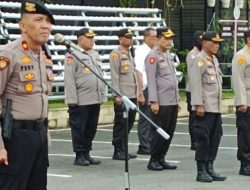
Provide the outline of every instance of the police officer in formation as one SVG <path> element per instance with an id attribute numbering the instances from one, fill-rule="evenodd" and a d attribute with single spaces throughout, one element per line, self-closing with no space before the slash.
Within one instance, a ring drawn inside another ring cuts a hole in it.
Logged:
<path id="1" fill-rule="evenodd" d="M 197 73 L 191 73 L 191 68 L 194 61 L 197 55 L 201 50 L 202 48 L 201 39 L 203 32 L 204 31 L 196 31 L 193 35 L 193 48 L 187 55 L 186 59 L 187 67 L 188 79 L 186 87 L 187 108 L 187 109 L 189 113 L 189 120 L 188 127 L 190 136 L 191 144 L 191 150 L 195 150 L 197 145 L 195 138 L 195 136 L 193 133 L 193 128 L 194 114 L 196 114 L 192 111 L 191 100 L 190 82 L 189 78 L 192 77 L 190 76 Z"/>
<path id="2" fill-rule="evenodd" d="M 155 45 L 156 43 L 156 30 L 152 28 L 146 28 L 143 33 L 144 41 L 144 43 L 135 50 L 135 62 L 136 66 L 137 86 L 137 100 L 139 105 L 139 109 L 145 114 L 149 116 L 150 111 L 148 105 L 148 98 L 147 79 L 145 65 L 145 59 L 148 54 Z M 143 117 L 139 115 L 138 125 L 137 125 L 139 144 L 137 154 L 146 155 L 150 155 L 150 146 L 149 137 L 150 125 L 148 121 Z"/>
<path id="3" fill-rule="evenodd" d="M 71 129 L 73 145 L 73 149 L 76 154 L 74 164 L 82 166 L 97 165 L 101 163 L 101 161 L 97 160 L 90 156 L 89 152 L 92 150 L 92 142 L 95 136 L 97 128 L 99 115 L 100 111 L 100 105 L 105 95 L 104 92 L 104 84 L 90 71 L 93 70 L 102 77 L 102 72 L 100 63 L 100 58 L 98 53 L 92 49 L 94 44 L 94 37 L 96 34 L 89 28 L 81 28 L 77 33 L 77 41 L 79 46 L 84 49 L 84 53 L 77 50 L 74 50 L 72 54 L 66 55 L 65 64 L 64 63 L 65 69 L 65 88 L 66 96 L 65 101 L 69 108 L 68 110 L 69 116 L 69 122 Z M 82 63 L 73 56 L 75 55 L 81 59 L 83 63 Z"/>
<path id="4" fill-rule="evenodd" d="M 197 176 L 196 180 L 202 182 L 223 181 L 227 178 L 215 172 L 213 167 L 213 163 L 216 157 L 222 134 L 221 104 L 222 90 L 222 74 L 219 68 L 219 64 L 217 59 L 215 56 L 219 49 L 219 44 L 222 40 L 219 35 L 215 32 L 206 32 L 202 37 L 202 50 L 196 57 L 191 69 L 191 73 L 195 73 L 190 76 L 191 92 L 191 100 L 192 110 L 195 111 L 194 128 L 194 133 L 196 137 L 198 145 L 197 144 L 195 155 L 195 159 L 197 163 Z"/>
<path id="5" fill-rule="evenodd" d="M 42 50 L 42 46 L 48 41 L 52 27 L 55 21 L 50 11 L 39 1 L 25 0 L 21 5 L 21 19 L 19 23 L 19 27 L 21 31 L 21 37 L 5 46 L 0 53 L 0 116 L 1 120 L 0 133 L 0 184 L 1 190 L 47 190 L 48 148 L 47 128 L 48 100 L 48 94 L 51 89 L 51 82 L 54 77 L 52 70 L 52 61 L 46 56 Z"/>
<path id="6" fill-rule="evenodd" d="M 151 117 L 154 122 L 170 135 L 170 139 L 166 140 L 158 134 L 155 128 L 151 125 L 150 135 L 151 157 L 147 167 L 149 170 L 153 170 L 158 171 L 165 169 L 176 169 L 178 166 L 172 165 L 165 161 L 165 157 L 168 151 L 171 141 L 173 137 L 176 126 L 178 110 L 178 103 L 179 99 L 178 90 L 178 86 L 175 74 L 175 70 L 174 63 L 170 59 L 170 54 L 168 50 L 170 50 L 173 42 L 173 38 L 175 35 L 171 29 L 163 27 L 164 28 L 157 28 L 157 45 L 148 55 L 145 62 L 146 71 L 148 83 L 148 102 L 150 107 L 151 113 Z"/>
<path id="7" fill-rule="evenodd" d="M 135 74 L 135 65 L 134 60 L 131 54 L 130 49 L 133 44 L 133 33 L 129 28 L 125 28 L 118 31 L 119 46 L 110 53 L 110 67 L 112 83 L 113 88 L 122 94 L 126 96 L 135 104 L 137 103 L 136 95 L 137 97 L 136 88 L 137 88 Z M 123 118 L 124 107 L 121 98 L 114 93 L 114 110 L 115 114 L 113 132 L 113 138 L 112 143 L 114 147 L 114 151 L 113 158 L 115 160 L 125 160 L 124 140 L 126 133 L 126 119 Z M 133 126 L 135 120 L 136 112 L 135 110 L 129 110 L 128 119 L 128 131 L 130 131 Z M 136 155 L 130 154 L 127 156 L 130 158 L 136 158 Z"/>
<path id="8" fill-rule="evenodd" d="M 232 63 L 232 71 L 233 87 L 235 95 L 236 116 L 237 134 L 237 140 L 238 148 L 237 157 L 241 164 L 239 174 L 241 175 L 250 176 L 250 32 L 249 30 L 244 33 L 245 47 L 235 54 Z"/>

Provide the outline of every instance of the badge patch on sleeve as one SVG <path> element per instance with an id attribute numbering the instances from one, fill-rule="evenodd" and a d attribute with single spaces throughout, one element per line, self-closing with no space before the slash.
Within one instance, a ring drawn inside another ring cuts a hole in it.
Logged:
<path id="1" fill-rule="evenodd" d="M 237 60 L 238 65 L 239 64 L 241 64 L 245 63 L 246 60 L 245 57 L 241 56 L 239 56 Z"/>
<path id="2" fill-rule="evenodd" d="M 150 64 L 154 64 L 156 61 L 155 57 L 151 57 L 150 56 L 149 61 Z"/>
<path id="3" fill-rule="evenodd" d="M 197 63 L 199 67 L 203 66 L 204 62 L 203 60 L 199 60 Z"/>
<path id="4" fill-rule="evenodd" d="M 10 61 L 7 57 L 1 56 L 0 57 L 0 70 L 3 70 L 9 66 L 10 62 Z"/>
<path id="5" fill-rule="evenodd" d="M 114 61 L 118 60 L 118 54 L 116 53 L 115 52 L 112 56 L 112 58 Z"/>

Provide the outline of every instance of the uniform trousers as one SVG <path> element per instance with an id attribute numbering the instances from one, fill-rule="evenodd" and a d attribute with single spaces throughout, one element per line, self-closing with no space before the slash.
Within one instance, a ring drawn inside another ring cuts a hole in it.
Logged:
<path id="1" fill-rule="evenodd" d="M 214 161 L 216 157 L 221 138 L 222 134 L 223 134 L 222 127 L 222 123 L 221 114 L 219 113 L 215 113 L 205 112 L 205 115 L 202 117 L 195 115 L 194 128 L 194 133 L 197 140 L 197 146 L 195 154 L 195 160 L 198 161 Z"/>
<path id="2" fill-rule="evenodd" d="M 17 127 L 13 123 L 13 127 L 10 140 L 4 140 L 5 147 L 7 151 L 8 155 L 9 166 L 0 165 L 0 190 L 47 190 L 47 178 L 48 156 L 48 145 L 47 128 L 44 124 L 42 127 L 38 127 L 29 125 L 28 127 L 24 124 L 19 123 Z"/>
<path id="3" fill-rule="evenodd" d="M 243 161 L 250 161 L 250 107 L 248 107 L 246 112 L 244 113 L 237 111 L 236 112 L 236 117 L 237 135 L 237 141 L 238 147 L 237 156 L 238 160 Z"/>
<path id="4" fill-rule="evenodd" d="M 139 150 L 143 150 L 147 151 L 150 150 L 149 134 L 150 130 L 150 123 L 141 115 L 139 115 L 139 118 L 137 128 L 138 132 L 139 146 Z M 147 105 L 148 99 L 148 89 L 146 88 L 143 92 L 145 99 L 145 104 L 143 105 L 139 105 L 140 112 L 141 110 L 145 115 L 149 117 L 150 115 L 150 110 L 148 104 Z"/>
<path id="5" fill-rule="evenodd" d="M 94 104 L 90 105 L 82 105 L 70 106 L 68 110 L 69 116 L 69 122 L 71 129 L 72 140 L 73 146 L 73 151 L 76 152 L 88 152 L 93 149 L 92 148 L 92 142 L 95 136 L 97 128 L 99 115 L 100 111 L 100 104 Z"/>
<path id="6" fill-rule="evenodd" d="M 189 116 L 188 127 L 191 140 L 191 143 L 194 143 L 196 141 L 195 138 L 193 130 L 193 124 L 195 117 L 195 113 L 196 112 L 192 111 L 191 100 L 191 92 L 187 91 L 186 90 L 187 105 L 187 109 L 189 113 Z"/>
<path id="7" fill-rule="evenodd" d="M 168 151 L 171 141 L 173 137 L 176 126 L 178 111 L 178 105 L 171 105 L 167 106 L 160 106 L 159 111 L 156 115 L 152 111 L 151 114 L 151 118 L 153 122 L 154 122 L 160 127 L 167 133 L 169 134 L 170 138 L 171 139 L 166 140 L 159 134 L 157 132 L 155 128 L 156 127 L 151 126 L 150 131 L 150 138 L 151 154 L 151 158 L 156 160 L 160 160 L 161 159 L 165 156 Z"/>
<path id="8" fill-rule="evenodd" d="M 112 143 L 117 151 L 118 149 L 123 150 L 124 148 L 124 141 L 126 133 L 126 120 L 123 116 L 124 111 L 125 109 L 123 105 L 116 105 L 114 102 L 114 111 L 115 113 L 113 131 L 113 138 Z M 129 110 L 128 117 L 128 132 L 130 132 L 130 131 L 133 126 L 135 119 L 136 114 L 136 110 Z M 135 104 L 136 104 L 138 99 L 134 98 L 133 99 L 129 99 Z"/>

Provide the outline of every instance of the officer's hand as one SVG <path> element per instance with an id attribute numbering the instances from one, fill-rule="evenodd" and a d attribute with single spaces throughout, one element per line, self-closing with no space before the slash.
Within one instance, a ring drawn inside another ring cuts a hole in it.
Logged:
<path id="1" fill-rule="evenodd" d="M 0 149 L 0 164 L 8 165 L 8 162 L 7 153 L 6 149 Z"/>
<path id="2" fill-rule="evenodd" d="M 203 117 L 205 113 L 204 106 L 200 105 L 198 106 L 196 106 L 196 115 L 200 117 Z"/>
<path id="3" fill-rule="evenodd" d="M 158 102 L 151 102 L 151 111 L 155 114 L 157 114 L 159 110 L 159 106 Z"/>
<path id="4" fill-rule="evenodd" d="M 118 97 L 115 97 L 115 104 L 118 105 L 122 105 L 122 101 L 120 97 L 116 96 Z"/>
<path id="5" fill-rule="evenodd" d="M 178 105 L 178 112 L 182 111 L 181 110 L 181 107 L 179 103 Z"/>
<path id="6" fill-rule="evenodd" d="M 140 93 L 141 94 L 138 94 L 137 100 L 139 105 L 144 105 L 145 103 L 145 99 L 144 95 Z"/>
<path id="7" fill-rule="evenodd" d="M 240 105 L 237 110 L 240 112 L 241 112 L 245 113 L 247 110 L 247 106 L 245 105 Z"/>

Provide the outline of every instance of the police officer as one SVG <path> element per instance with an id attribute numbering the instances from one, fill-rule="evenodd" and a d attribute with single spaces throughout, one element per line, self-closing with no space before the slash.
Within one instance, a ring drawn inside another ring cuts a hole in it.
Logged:
<path id="1" fill-rule="evenodd" d="M 110 53 L 110 68 L 111 74 L 112 84 L 115 90 L 126 96 L 135 104 L 137 103 L 136 94 L 136 90 L 135 65 L 134 60 L 131 54 L 130 49 L 133 44 L 133 33 L 129 28 L 125 28 L 118 31 L 118 39 L 120 45 Z M 115 160 L 125 160 L 124 140 L 126 133 L 126 121 L 123 117 L 124 107 L 121 98 L 114 93 L 114 110 L 115 114 L 113 132 L 113 138 L 112 143 L 114 147 L 114 151 L 113 158 Z M 136 112 L 135 110 L 129 110 L 128 119 L 128 131 L 130 131 L 133 126 L 135 120 Z M 129 154 L 129 158 L 135 158 L 137 155 Z"/>
<path id="2" fill-rule="evenodd" d="M 143 33 L 144 39 L 144 43 L 135 50 L 135 62 L 136 66 L 137 88 L 137 100 L 139 105 L 139 109 L 148 116 L 150 111 L 148 105 L 148 97 L 147 80 L 145 66 L 145 59 L 148 54 L 155 45 L 156 43 L 156 30 L 152 28 L 146 28 Z M 139 144 L 137 154 L 148 155 L 150 155 L 150 146 L 149 137 L 150 125 L 146 119 L 140 115 L 139 118 L 137 127 L 138 133 Z"/>
<path id="3" fill-rule="evenodd" d="M 191 73 L 195 73 L 190 76 L 191 92 L 191 100 L 192 110 L 195 111 L 194 128 L 194 133 L 196 137 L 198 145 L 196 148 L 195 159 L 197 163 L 197 176 L 196 180 L 202 182 L 223 181 L 227 178 L 219 174 L 214 171 L 213 167 L 213 163 L 216 157 L 218 149 L 222 134 L 221 104 L 222 88 L 222 74 L 219 68 L 219 64 L 217 59 L 215 56 L 219 49 L 219 44 L 222 40 L 219 35 L 215 32 L 206 32 L 202 38 L 202 50 L 196 57 L 191 69 Z"/>
<path id="4" fill-rule="evenodd" d="M 89 153 L 92 148 L 92 142 L 95 136 L 97 128 L 98 121 L 100 110 L 100 105 L 104 96 L 104 88 L 103 84 L 90 70 L 90 69 L 94 71 L 102 77 L 101 63 L 100 58 L 98 53 L 92 49 L 94 44 L 94 37 L 96 34 L 89 28 L 81 28 L 77 33 L 77 41 L 79 46 L 84 49 L 84 54 L 76 50 L 73 53 L 81 59 L 86 65 L 82 63 L 71 54 L 67 54 L 65 61 L 65 87 L 66 97 L 65 102 L 68 104 L 69 122 L 71 128 L 73 145 L 73 149 L 76 154 L 74 164 L 84 166 L 93 165 L 97 165 L 102 162 L 91 157 Z"/>
<path id="5" fill-rule="evenodd" d="M 150 106 L 151 113 L 151 117 L 154 122 L 170 135 L 170 139 L 166 140 L 161 137 L 156 131 L 156 129 L 152 126 L 150 131 L 150 135 L 151 157 L 147 167 L 150 171 L 151 170 L 159 171 L 163 169 L 176 169 L 178 166 L 172 165 L 165 161 L 165 155 L 167 154 L 176 126 L 177 117 L 178 109 L 178 98 L 179 100 L 177 80 L 175 74 L 175 67 L 173 61 L 169 60 L 171 56 L 168 50 L 172 47 L 173 39 L 175 35 L 170 28 L 162 27 L 164 28 L 157 28 L 157 45 L 148 55 L 145 62 L 146 71 L 148 83 L 148 102 Z"/>
<path id="6" fill-rule="evenodd" d="M 39 1 L 25 0 L 21 5 L 21 19 L 19 23 L 19 27 L 21 31 L 21 37 L 5 46 L 0 53 L 0 113 L 2 130 L 0 126 L 0 190 L 43 190 L 47 189 L 48 146 L 47 131 L 47 118 L 48 94 L 50 91 L 51 82 L 54 77 L 52 71 L 52 63 L 42 51 L 42 45 L 48 41 L 54 21 L 54 19 L 50 11 Z"/>
<path id="7" fill-rule="evenodd" d="M 250 30 L 244 32 L 245 47 L 235 54 L 232 63 L 232 74 L 235 96 L 236 116 L 237 134 L 238 148 L 237 157 L 241 164 L 239 174 L 242 175 L 250 176 Z"/>
<path id="8" fill-rule="evenodd" d="M 202 49 L 201 40 L 202 34 L 205 32 L 201 31 L 196 31 L 193 35 L 193 49 L 188 53 L 186 58 L 187 68 L 188 78 L 190 78 L 193 73 L 190 72 L 191 70 L 192 65 L 197 55 L 201 50 Z M 194 134 L 193 133 L 193 126 L 192 128 L 194 117 L 194 112 L 192 111 L 191 100 L 190 82 L 189 79 L 188 79 L 186 87 L 187 109 L 189 113 L 189 120 L 188 127 L 190 136 L 191 144 L 191 150 L 195 150 L 197 145 Z"/>

